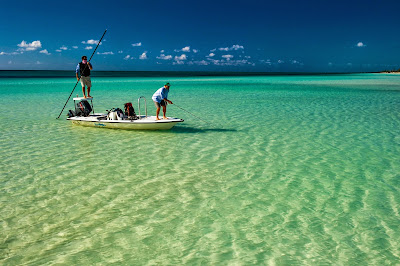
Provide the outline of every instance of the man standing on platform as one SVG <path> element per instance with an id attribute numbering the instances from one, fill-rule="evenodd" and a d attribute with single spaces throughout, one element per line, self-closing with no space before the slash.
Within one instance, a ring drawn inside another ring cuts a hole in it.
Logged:
<path id="1" fill-rule="evenodd" d="M 93 68 L 90 62 L 87 61 L 87 56 L 82 56 L 82 62 L 79 62 L 76 68 L 76 77 L 79 82 L 79 80 L 81 81 L 83 96 L 85 98 L 90 97 L 90 93 L 91 85 L 90 72 Z M 86 97 L 85 90 L 85 85 L 87 88 L 87 97 Z"/>

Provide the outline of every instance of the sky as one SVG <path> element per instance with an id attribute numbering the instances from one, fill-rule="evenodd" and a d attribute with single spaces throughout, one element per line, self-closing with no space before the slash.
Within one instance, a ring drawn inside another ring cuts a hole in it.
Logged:
<path id="1" fill-rule="evenodd" d="M 239 1 L 211 0 L 193 1 L 138 1 L 104 0 L 66 1 L 28 0 L 10 1 L 0 0 L 0 70 L 74 70 L 82 55 L 91 56 L 106 28 L 107 32 L 91 61 L 95 70 L 112 71 L 233 71 L 266 72 L 366 72 L 400 68 L 400 1 L 346 0 L 293 1 L 257 1 L 253 0 Z"/>

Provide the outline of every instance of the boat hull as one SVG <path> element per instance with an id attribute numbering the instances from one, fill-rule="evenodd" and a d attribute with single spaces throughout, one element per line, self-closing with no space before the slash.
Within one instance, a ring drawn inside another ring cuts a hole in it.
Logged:
<path id="1" fill-rule="evenodd" d="M 157 120 L 153 116 L 147 117 L 143 117 L 137 120 L 114 120 L 98 119 L 98 115 L 94 115 L 87 117 L 72 117 L 68 118 L 74 125 L 78 125 L 82 126 L 91 127 L 106 128 L 113 129 L 136 130 L 167 130 L 172 128 L 178 123 L 185 121 L 178 118 L 172 118 Z"/>

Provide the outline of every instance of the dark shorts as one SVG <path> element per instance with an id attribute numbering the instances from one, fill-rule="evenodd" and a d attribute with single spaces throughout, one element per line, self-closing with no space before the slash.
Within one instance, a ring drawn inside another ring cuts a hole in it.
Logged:
<path id="1" fill-rule="evenodd" d="M 156 107 L 156 108 L 160 108 L 162 106 L 166 106 L 166 103 L 163 99 L 160 103 L 156 102 L 154 102 Z"/>

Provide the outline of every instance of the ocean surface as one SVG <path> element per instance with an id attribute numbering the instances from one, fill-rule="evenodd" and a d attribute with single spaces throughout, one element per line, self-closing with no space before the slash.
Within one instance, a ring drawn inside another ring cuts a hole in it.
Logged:
<path id="1" fill-rule="evenodd" d="M 380 74 L 232 76 L 197 76 L 161 75 L 141 77 L 93 76 L 92 94 L 96 113 L 115 107 L 122 108 L 125 102 L 133 102 L 136 110 L 138 97 L 146 96 L 149 115 L 156 114 L 151 95 L 166 82 L 172 83 L 169 97 L 176 105 L 168 105 L 167 115 L 186 120 L 169 131 L 127 131 L 75 126 L 65 119 L 67 110 L 73 108 L 70 100 L 60 119 L 56 119 L 76 82 L 73 71 L 70 77 L 28 75 L 17 72 L 4 74 L 0 81 L 0 265 L 92 265 L 96 264 L 161 265 L 399 265 L 400 256 L 400 75 Z M 72 96 L 82 92 L 79 84 Z"/>

